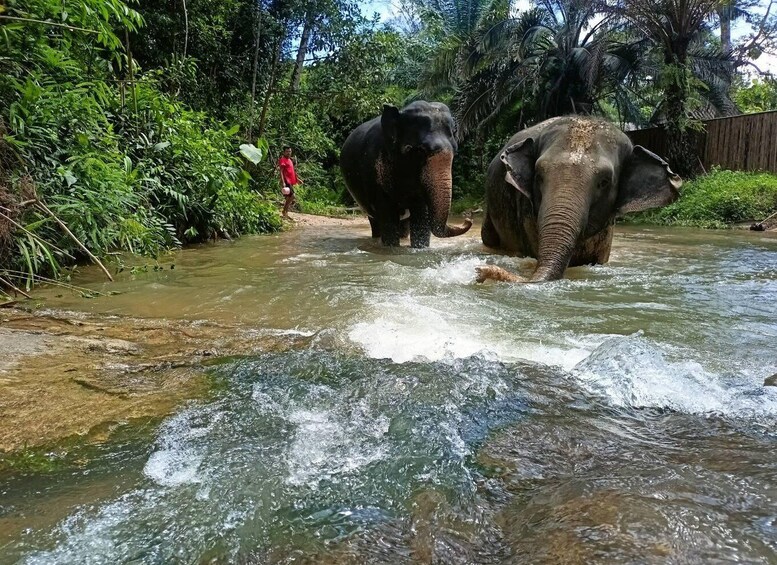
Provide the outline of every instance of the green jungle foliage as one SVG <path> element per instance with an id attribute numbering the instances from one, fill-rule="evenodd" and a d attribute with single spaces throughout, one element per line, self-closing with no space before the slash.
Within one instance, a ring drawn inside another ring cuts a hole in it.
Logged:
<path id="1" fill-rule="evenodd" d="M 687 165 L 688 133 L 698 127 L 700 118 L 775 108 L 774 80 L 768 77 L 750 83 L 738 73 L 777 37 L 777 19 L 756 16 L 753 2 L 690 0 L 679 4 L 653 0 L 534 0 L 529 7 L 514 0 L 400 0 L 394 19 L 376 21 L 366 3 L 347 0 L 0 0 L 0 293 L 66 274 L 63 269 L 76 262 L 117 257 L 122 250 L 152 257 L 182 244 L 281 229 L 281 195 L 277 161 L 282 145 L 292 146 L 303 185 L 297 187 L 298 208 L 305 212 L 341 215 L 354 207 L 338 170 L 339 149 L 352 128 L 379 114 L 384 103 L 400 106 L 420 97 L 449 104 L 459 125 L 459 152 L 454 164 L 454 213 L 482 205 L 486 168 L 505 140 L 521 128 L 564 113 L 598 114 L 624 125 L 665 125 L 669 136 L 669 160 L 679 173 Z M 711 217 L 692 216 L 697 225 L 715 225 L 749 215 L 730 202 L 726 210 L 704 208 Z M 723 32 L 736 19 L 754 32 L 733 42 Z M 654 216 L 658 222 L 693 200 L 693 188 L 685 188 L 682 202 Z M 738 198 L 756 211 L 769 200 L 755 202 L 743 184 Z"/>
<path id="2" fill-rule="evenodd" d="M 192 241 L 280 229 L 281 222 L 274 204 L 254 190 L 252 179 L 238 151 L 238 127 L 228 129 L 205 113 L 190 110 L 161 89 L 159 74 L 129 75 L 130 61 L 117 30 L 137 31 L 143 23 L 142 16 L 123 2 L 84 1 L 70 4 L 69 12 L 62 11 L 61 2 L 9 2 L 4 12 L 17 19 L 2 23 L 3 39 L 12 56 L 0 58 L 0 215 L 0 261 L 2 280 L 29 289 L 37 279 L 59 275 L 63 266 L 86 256 L 80 244 L 99 257 L 119 249 L 149 255 Z"/>
<path id="3" fill-rule="evenodd" d="M 768 75 L 760 79 L 755 79 L 748 85 L 742 85 L 734 91 L 733 97 L 740 110 L 744 113 L 751 113 L 777 110 L 777 78 Z"/>
<path id="4" fill-rule="evenodd" d="M 674 203 L 664 208 L 630 216 L 627 221 L 636 223 L 713 228 L 725 228 L 737 223 L 757 221 L 761 221 L 777 211 L 777 175 L 760 172 L 756 173 L 715 169 L 706 175 L 685 183 L 681 190 L 681 198 Z"/>

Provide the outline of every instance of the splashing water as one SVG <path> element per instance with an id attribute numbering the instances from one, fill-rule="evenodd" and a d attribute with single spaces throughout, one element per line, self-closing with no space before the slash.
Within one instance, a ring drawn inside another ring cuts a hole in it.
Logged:
<path id="1" fill-rule="evenodd" d="M 431 250 L 385 250 L 364 240 L 363 233 L 344 229 L 338 234 L 311 230 L 182 252 L 175 271 L 150 274 L 148 280 L 117 282 L 123 294 L 87 303 L 94 312 L 237 321 L 251 331 L 310 339 L 308 349 L 226 361 L 212 370 L 218 385 L 211 398 L 189 404 L 160 424 L 150 439 L 125 442 L 118 436 L 85 468 L 64 470 L 43 489 L 21 477 L 4 489 L 0 517 L 0 563 L 616 563 L 777 563 L 777 433 L 777 389 L 762 386 L 764 377 L 777 372 L 777 239 L 763 235 L 660 230 L 621 230 L 609 265 L 568 270 L 567 279 L 544 285 L 475 285 L 473 267 L 490 260 L 512 270 L 531 270 L 531 261 L 489 256 L 473 236 L 435 241 Z M 43 506 L 58 508 L 50 522 L 25 530 L 10 527 Z M 141 292 L 145 284 L 155 285 L 151 295 Z M 106 484 L 90 499 L 84 493 Z"/>

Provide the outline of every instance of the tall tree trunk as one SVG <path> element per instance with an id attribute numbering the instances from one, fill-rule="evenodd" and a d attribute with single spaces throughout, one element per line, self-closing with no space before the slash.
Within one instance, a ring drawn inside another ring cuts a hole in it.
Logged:
<path id="1" fill-rule="evenodd" d="M 130 82 L 131 94 L 133 102 L 133 106 L 136 131 L 138 127 L 138 106 L 137 93 L 134 74 L 134 60 L 131 49 L 130 42 L 130 37 L 128 29 L 125 28 L 125 36 L 129 78 Z"/>
<path id="2" fill-rule="evenodd" d="M 298 50 L 291 80 L 291 90 L 296 92 L 299 88 L 302 69 L 309 45 L 310 37 L 312 31 L 314 14 L 311 10 L 306 16 Z"/>
<path id="3" fill-rule="evenodd" d="M 182 0 L 183 12 L 184 16 L 185 32 L 183 52 L 182 61 L 185 61 L 187 54 L 188 49 L 189 29 L 189 25 L 188 12 L 186 0 Z"/>
<path id="4" fill-rule="evenodd" d="M 278 38 L 271 69 L 270 82 L 267 89 L 263 105 L 258 132 L 258 138 L 263 136 L 267 112 L 269 105 L 275 86 L 278 62 L 280 58 L 283 41 L 282 37 Z"/>
<path id="5" fill-rule="evenodd" d="M 256 4 L 255 10 L 254 43 L 254 53 L 252 69 L 252 81 L 250 107 L 250 116 L 248 136 L 250 142 L 253 138 L 253 130 L 255 111 L 256 88 L 261 35 L 262 17 L 262 0 L 259 0 Z"/>
<path id="6" fill-rule="evenodd" d="M 689 80 L 691 72 L 687 65 L 687 60 L 680 61 L 680 57 L 674 57 L 665 66 L 665 108 L 667 140 L 667 158 L 673 169 L 681 176 L 687 178 L 693 178 L 699 172 L 698 153 L 695 142 L 696 138 L 690 126 L 692 119 L 689 115 L 688 100 L 690 93 L 690 87 Z"/>
<path id="7" fill-rule="evenodd" d="M 731 51 L 731 19 L 732 1 L 721 4 L 717 10 L 720 22 L 720 31 L 721 45 L 724 52 L 727 53 Z"/>

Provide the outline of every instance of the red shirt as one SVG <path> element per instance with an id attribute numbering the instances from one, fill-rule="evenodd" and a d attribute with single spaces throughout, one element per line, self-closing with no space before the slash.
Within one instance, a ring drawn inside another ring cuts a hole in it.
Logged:
<path id="1" fill-rule="evenodd" d="M 281 173 L 281 175 L 285 184 L 291 186 L 298 184 L 298 179 L 295 172 L 293 163 L 291 159 L 285 156 L 281 156 L 278 163 Z"/>

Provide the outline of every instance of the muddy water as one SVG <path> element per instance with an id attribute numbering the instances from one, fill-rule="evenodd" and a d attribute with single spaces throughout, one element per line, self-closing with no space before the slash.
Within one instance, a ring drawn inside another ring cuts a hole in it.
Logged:
<path id="1" fill-rule="evenodd" d="M 486 260 L 528 272 L 532 261 L 487 256 L 475 235 L 433 243 L 432 250 L 385 250 L 367 241 L 365 226 L 315 228 L 187 250 L 175 257 L 175 269 L 129 275 L 109 287 L 122 293 L 90 300 L 51 293 L 44 302 L 52 309 L 181 321 L 206 320 L 291 338 L 307 336 L 303 348 L 220 360 L 210 369 L 217 389 L 206 399 L 191 402 L 160 423 L 116 433 L 110 442 L 86 450 L 77 461 L 44 475 L 29 472 L 3 477 L 0 487 L 0 563 L 777 563 L 777 388 L 762 386 L 765 377 L 777 372 L 777 238 L 762 234 L 644 229 L 620 229 L 609 265 L 572 269 L 565 280 L 538 286 L 474 284 L 474 267 Z M 101 290 L 96 274 L 86 271 L 78 282 Z"/>

